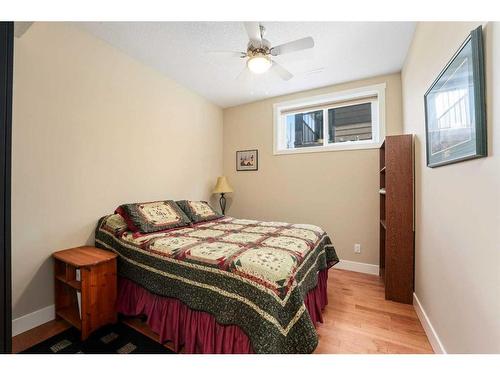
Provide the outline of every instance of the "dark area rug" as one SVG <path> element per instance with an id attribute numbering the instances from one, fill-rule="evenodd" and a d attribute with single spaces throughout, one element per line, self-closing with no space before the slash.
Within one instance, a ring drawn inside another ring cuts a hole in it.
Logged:
<path id="1" fill-rule="evenodd" d="M 71 328 L 32 347 L 22 352 L 26 354 L 122 354 L 176 354 L 157 342 L 142 334 L 130 327 L 122 323 L 106 326 L 94 332 L 86 341 L 80 341 L 80 332 L 75 328 Z"/>

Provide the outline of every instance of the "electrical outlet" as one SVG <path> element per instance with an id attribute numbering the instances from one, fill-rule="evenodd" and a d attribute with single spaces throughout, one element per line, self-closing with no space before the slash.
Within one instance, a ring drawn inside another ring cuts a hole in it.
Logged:
<path id="1" fill-rule="evenodd" d="M 359 244 L 354 244 L 354 252 L 357 253 L 361 253 L 361 245 Z"/>

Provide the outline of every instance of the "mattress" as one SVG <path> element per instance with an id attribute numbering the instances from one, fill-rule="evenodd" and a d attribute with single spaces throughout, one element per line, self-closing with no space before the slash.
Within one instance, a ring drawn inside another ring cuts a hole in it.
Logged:
<path id="1" fill-rule="evenodd" d="M 249 338 L 256 353 L 310 353 L 316 348 L 318 341 L 317 333 L 304 303 L 305 295 L 318 284 L 318 271 L 331 267 L 339 261 L 329 236 L 320 227 L 308 224 L 292 224 L 280 222 L 268 222 L 227 217 L 177 229 L 147 234 L 131 233 L 120 215 L 115 214 L 100 218 L 96 231 L 96 246 L 118 253 L 118 273 L 154 294 L 179 299 L 192 309 L 211 313 L 219 324 L 240 326 Z"/>

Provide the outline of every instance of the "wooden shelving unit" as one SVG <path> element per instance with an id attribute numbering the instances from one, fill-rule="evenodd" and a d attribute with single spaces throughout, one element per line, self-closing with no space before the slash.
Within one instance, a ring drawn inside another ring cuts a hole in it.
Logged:
<path id="1" fill-rule="evenodd" d="M 56 276 L 56 280 L 65 284 L 75 290 L 81 290 L 81 281 L 73 280 L 67 280 L 63 277 L 59 276 Z"/>
<path id="2" fill-rule="evenodd" d="M 379 159 L 380 163 L 380 188 L 379 192 L 380 200 L 380 276 L 384 279 L 386 299 L 407 303 L 412 303 L 414 282 L 414 263 L 413 188 L 414 181 L 413 172 L 413 135 L 399 135 L 397 136 L 387 136 L 380 149 Z"/>
<path id="3" fill-rule="evenodd" d="M 81 330 L 82 322 L 82 320 L 79 314 L 79 311 L 77 307 L 76 309 L 72 306 L 69 306 L 58 309 L 56 314 L 65 320 L 78 329 Z"/>
<path id="4" fill-rule="evenodd" d="M 55 303 L 56 317 L 65 320 L 81 331 L 82 340 L 86 339 L 91 332 L 106 324 L 116 322 L 116 312 L 115 308 L 117 283 L 116 276 L 116 254 L 93 247 L 79 247 L 56 252 L 54 254 Z"/>
<path id="5" fill-rule="evenodd" d="M 379 192 L 380 198 L 380 225 L 379 248 L 379 275 L 385 280 L 385 258 L 386 224 L 385 217 L 386 219 L 385 200 L 385 194 L 380 194 L 381 189 L 385 192 L 385 173 L 386 169 L 385 160 L 385 140 L 380 149 L 379 157 L 380 167 L 380 187 Z"/>

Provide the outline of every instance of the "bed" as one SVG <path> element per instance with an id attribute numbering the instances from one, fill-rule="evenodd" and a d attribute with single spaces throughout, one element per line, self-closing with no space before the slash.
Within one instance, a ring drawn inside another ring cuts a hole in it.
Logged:
<path id="1" fill-rule="evenodd" d="M 118 311 L 126 315 L 147 315 L 149 326 L 160 335 L 160 341 L 173 341 L 176 346 L 184 346 L 186 352 L 237 353 L 310 353 L 316 348 L 318 341 L 315 325 L 321 318 L 321 310 L 327 302 L 326 283 L 329 268 L 339 261 L 328 234 L 315 225 L 269 222 L 223 217 L 193 225 L 145 234 L 130 232 L 121 215 L 113 214 L 100 218 L 96 231 L 96 246 L 119 254 L 118 263 L 119 289 Z"/>

